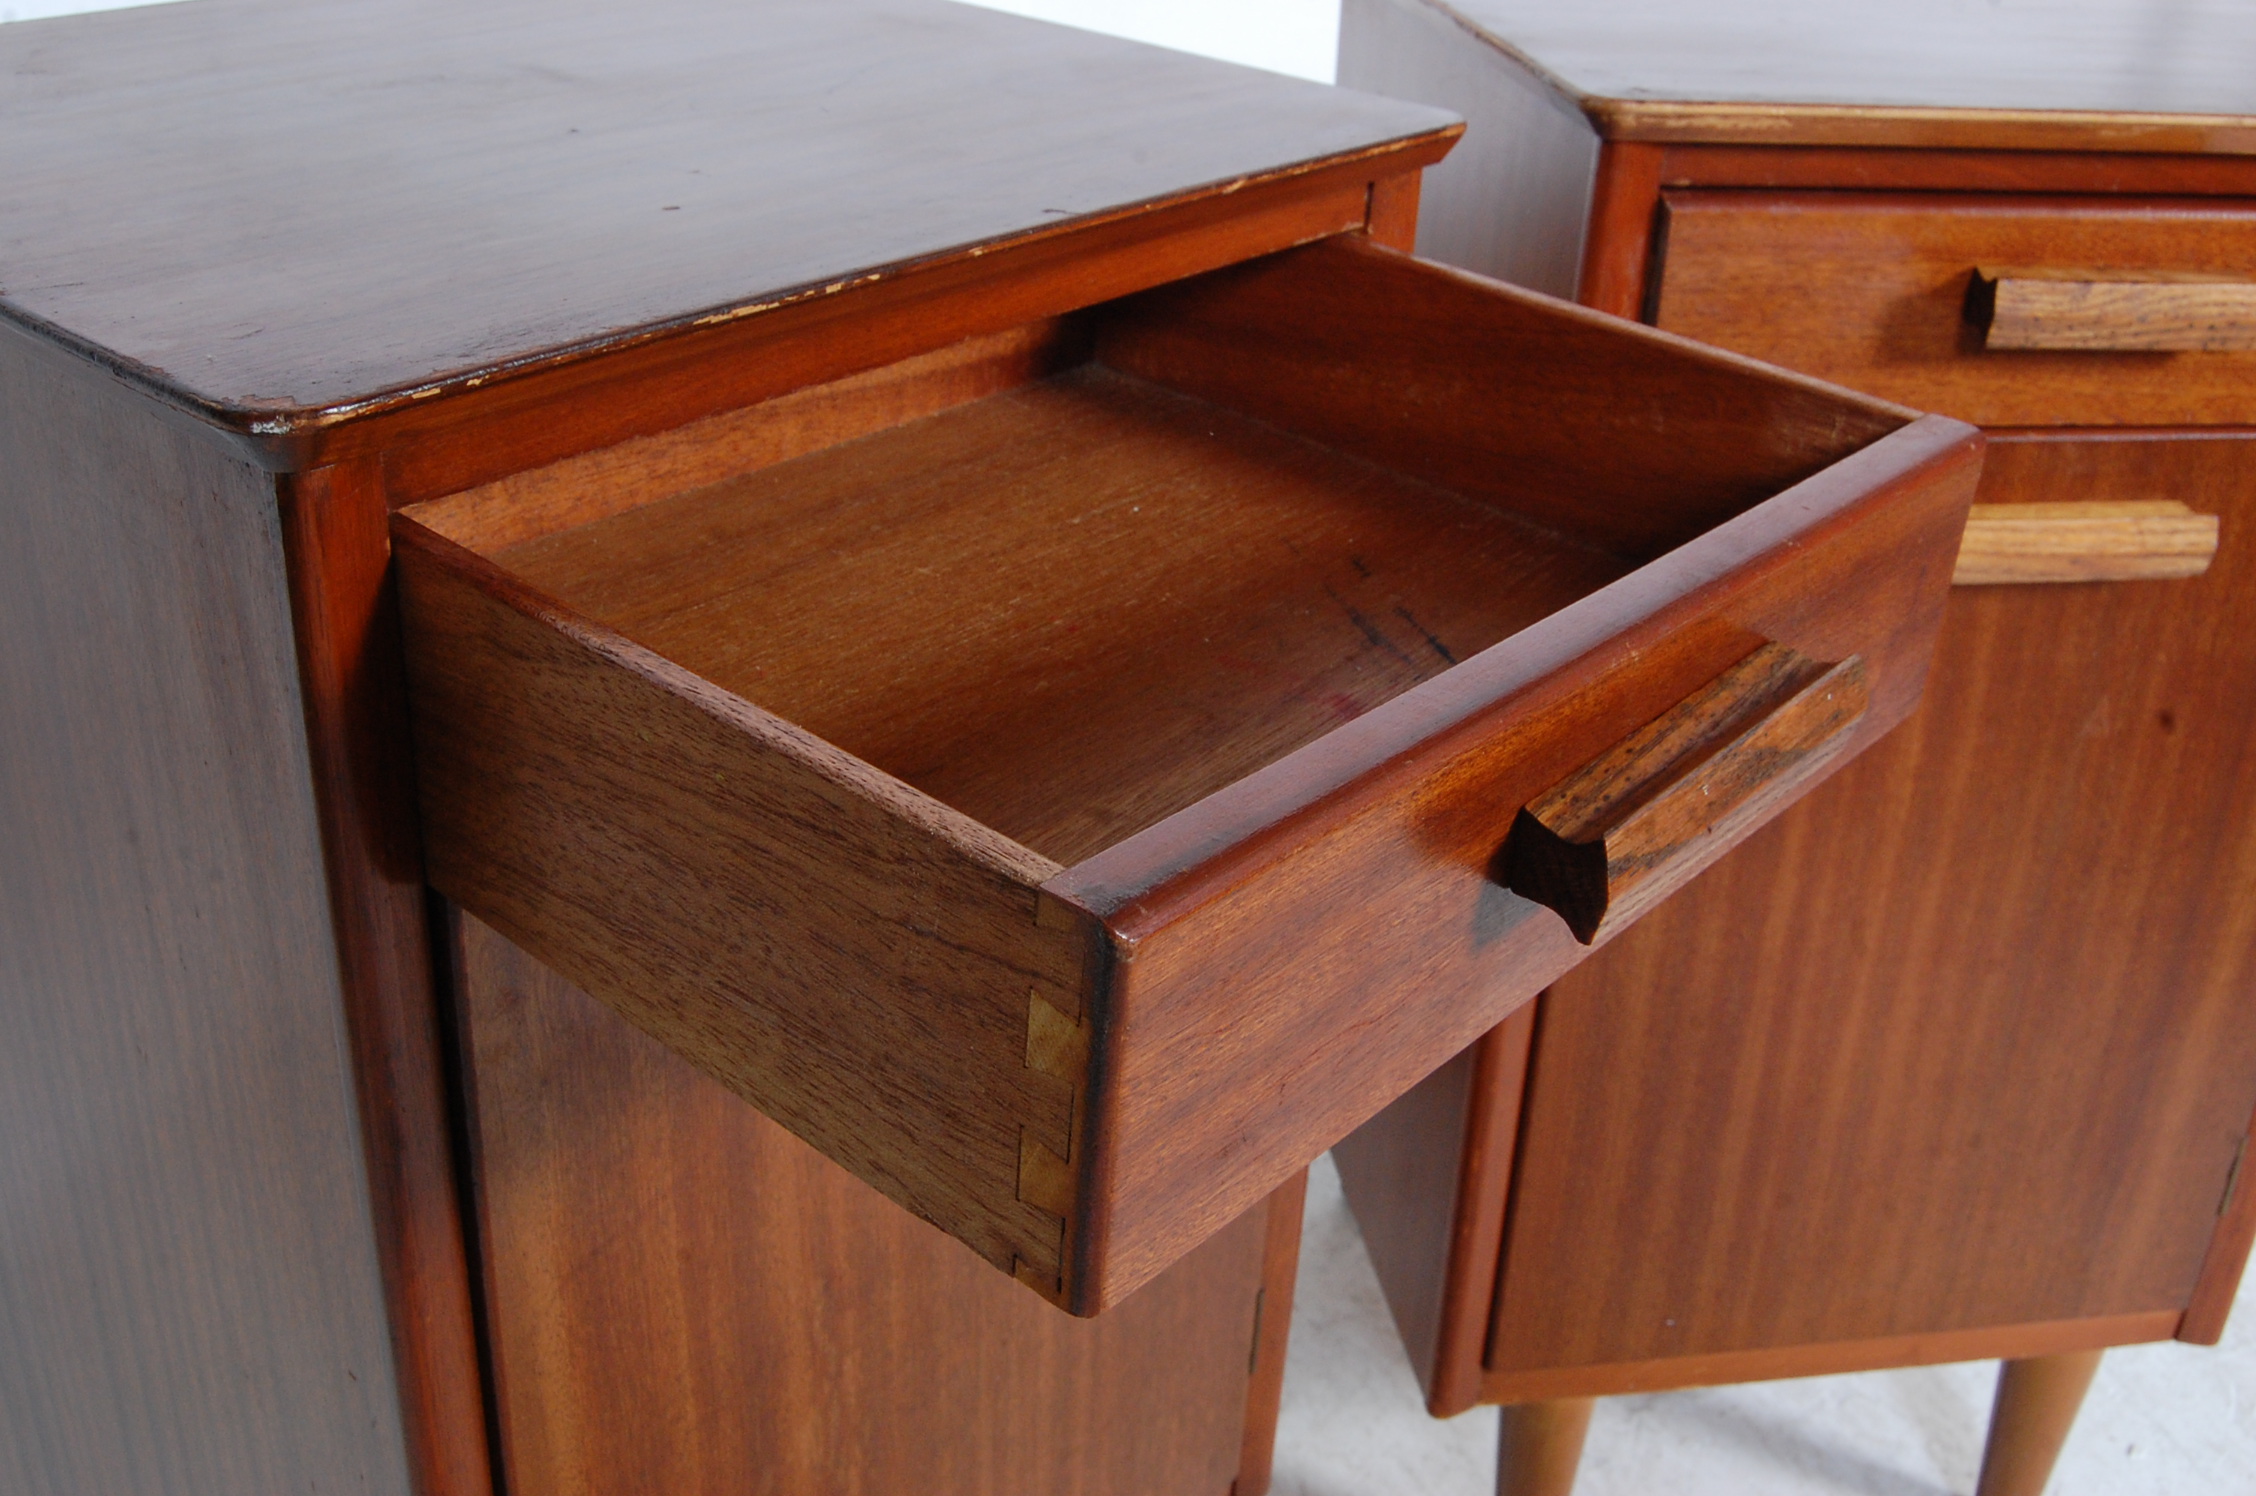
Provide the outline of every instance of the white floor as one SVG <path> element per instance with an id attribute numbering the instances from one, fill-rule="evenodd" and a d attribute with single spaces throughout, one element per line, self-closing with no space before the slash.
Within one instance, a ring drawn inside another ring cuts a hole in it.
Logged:
<path id="1" fill-rule="evenodd" d="M 1996 1363 L 1975 1363 L 1602 1400 L 1591 1428 L 1576 1496 L 1948 1496 L 1973 1490 Z M 1274 1496 L 1485 1496 L 1493 1490 L 1494 1410 L 1482 1409 L 1445 1422 L 1429 1418 L 1328 1157 L 1313 1170 L 1277 1451 Z M 2256 1291 L 2245 1285 L 2223 1344 L 2213 1349 L 2167 1343 L 2109 1353 L 2055 1474 L 2049 1496 L 2249 1496 L 2256 1491 Z"/>

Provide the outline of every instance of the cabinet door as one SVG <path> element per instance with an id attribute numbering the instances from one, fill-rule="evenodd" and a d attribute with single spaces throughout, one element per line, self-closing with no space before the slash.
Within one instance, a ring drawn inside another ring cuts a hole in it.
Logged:
<path id="1" fill-rule="evenodd" d="M 1799 1346 L 1884 1341 L 1864 1361 L 1954 1359 L 1970 1343 L 1900 1338 L 2080 1320 L 2104 1341 L 2168 1336 L 2189 1304 L 2235 1278 L 2247 1239 L 2219 1221 L 2256 1092 L 2256 601 L 2256 440 L 2246 435 L 2055 435 L 1995 441 L 1981 498 L 1995 503 L 2168 496 L 2222 517 L 2222 550 L 2206 576 L 2172 581 L 1954 588 L 1924 707 L 1894 735 L 1547 994 L 1540 1017 L 1490 1355 L 1489 1395 L 1565 1395 L 1552 1370 L 1671 1362 L 1642 1374 L 1646 1385 L 1760 1374 L 1718 1356 Z"/>
<path id="2" fill-rule="evenodd" d="M 561 1496 L 654 1492 L 717 1496 L 1054 1496 L 1224 1496 L 1239 1474 L 1263 1295 L 1265 1209 L 1257 1207 L 1104 1317 L 1075 1320 L 989 1269 L 969 1250 L 885 1199 L 476 920 L 461 916 L 454 946 L 472 1124 L 471 1145 L 501 1451 L 510 1489 Z M 1257 1407 L 1253 1465 L 1265 1470 L 1270 1407 Z M 1290 1254 L 1270 1303 L 1289 1316 Z M 1268 1336 L 1262 1354 L 1282 1356 L 1282 1336 Z"/>

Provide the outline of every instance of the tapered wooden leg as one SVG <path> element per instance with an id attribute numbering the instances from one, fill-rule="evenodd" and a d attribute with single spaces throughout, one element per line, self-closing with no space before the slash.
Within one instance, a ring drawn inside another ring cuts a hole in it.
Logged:
<path id="1" fill-rule="evenodd" d="M 2104 1352 L 2095 1350 L 2003 1362 L 1976 1496 L 2041 1496 Z"/>
<path id="2" fill-rule="evenodd" d="M 1579 1397 L 1501 1406 L 1497 1496 L 1567 1496 L 1572 1488 L 1596 1399 Z"/>

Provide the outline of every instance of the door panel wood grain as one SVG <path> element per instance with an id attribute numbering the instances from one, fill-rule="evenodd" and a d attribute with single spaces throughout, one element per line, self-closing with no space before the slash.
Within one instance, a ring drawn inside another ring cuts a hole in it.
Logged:
<path id="1" fill-rule="evenodd" d="M 569 1496 L 645 1491 L 677 1496 L 891 1496 L 911 1490 L 960 1496 L 1224 1496 L 1240 1468 L 1267 1234 L 1266 1210 L 1258 1207 L 1107 1316 L 1070 1318 L 991 1270 L 968 1249 L 896 1206 L 470 916 L 458 917 L 454 952 L 471 1088 L 474 1168 L 504 1472 L 512 1490 Z"/>
<path id="2" fill-rule="evenodd" d="M 2003 504 L 2082 494 L 2169 494 L 2222 517 L 2223 545 L 2208 575 L 2177 580 L 1955 589 L 1925 706 L 1905 727 L 1546 995 L 1490 1355 L 1491 1370 L 1582 1367 L 2038 1322 L 2140 1315 L 2149 1335 L 2192 1296 L 2256 1094 L 2256 773 L 2256 438 L 2170 435 L 1996 441 L 1982 497 Z"/>
<path id="3" fill-rule="evenodd" d="M 1977 274 L 2161 283 L 2174 276 L 2243 281 L 2256 274 L 2256 205 L 2234 200 L 2014 195 L 1670 190 L 1665 193 L 1657 322 L 1662 327 L 1925 409 L 1992 426 L 2213 424 L 2256 421 L 2256 353 L 2241 351 L 2081 351 L 1985 347 Z"/>

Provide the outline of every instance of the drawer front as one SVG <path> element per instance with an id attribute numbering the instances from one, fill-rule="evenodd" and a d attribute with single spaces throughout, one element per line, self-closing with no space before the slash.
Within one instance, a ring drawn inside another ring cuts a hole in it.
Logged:
<path id="1" fill-rule="evenodd" d="M 2256 423 L 2256 204 L 1926 194 L 1682 191 L 1665 194 L 1658 325 L 1897 401 L 1992 426 L 2214 425 Z"/>
<path id="2" fill-rule="evenodd" d="M 431 880 L 443 892 L 873 1185 L 1077 1313 L 1119 1303 L 1904 716 L 1917 701 L 1980 457 L 1979 435 L 1592 313 L 1355 243 L 1316 245 L 1098 309 L 1043 354 L 1086 363 L 875 433 L 845 415 L 848 386 L 792 407 L 858 439 L 531 541 L 484 547 L 444 503 L 406 512 L 396 526 Z M 1534 854 L 1505 855 L 1523 806 L 1541 823 Z M 944 358 L 933 377 L 987 388 Z M 929 409 L 879 380 L 890 409 Z"/>

